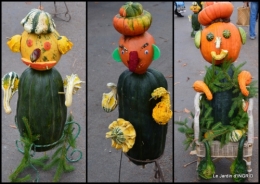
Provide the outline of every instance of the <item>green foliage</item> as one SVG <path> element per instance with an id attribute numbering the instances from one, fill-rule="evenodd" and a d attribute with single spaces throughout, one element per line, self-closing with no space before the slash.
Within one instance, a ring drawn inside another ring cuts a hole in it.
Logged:
<path id="1" fill-rule="evenodd" d="M 75 148 L 76 146 L 76 140 L 73 136 L 73 125 L 74 124 L 70 123 L 64 128 L 64 134 L 63 136 L 57 144 L 57 149 L 53 155 L 52 157 L 52 161 L 43 168 L 43 170 L 48 170 L 55 166 L 57 166 L 56 172 L 54 176 L 53 182 L 58 182 L 63 172 L 69 172 L 74 170 L 74 167 L 70 165 L 68 165 L 66 160 L 67 150 L 67 144 L 72 147 Z M 71 122 L 73 121 L 73 117 L 70 113 L 70 115 L 67 120 L 67 122 Z"/>
<path id="2" fill-rule="evenodd" d="M 26 168 L 29 166 L 33 167 L 34 168 L 32 165 L 33 164 L 40 166 L 44 166 L 46 161 L 49 159 L 48 156 L 44 156 L 40 158 L 34 159 L 31 158 L 30 151 L 32 148 L 33 143 L 34 141 L 39 139 L 39 135 L 32 135 L 32 133 L 27 118 L 24 117 L 22 118 L 26 128 L 26 132 L 22 138 L 21 136 L 21 141 L 24 145 L 24 156 L 20 163 L 13 173 L 9 176 L 10 181 L 13 182 L 25 182 L 31 180 L 31 176 L 29 174 L 22 178 L 18 178 L 19 174 Z M 36 182 L 38 179 L 39 178 L 36 178 Z"/>
<path id="3" fill-rule="evenodd" d="M 43 168 L 43 170 L 48 170 L 55 166 L 57 166 L 56 172 L 53 180 L 54 182 L 58 182 L 63 172 L 69 172 L 74 170 L 74 167 L 68 164 L 66 160 L 67 159 L 66 155 L 69 147 L 75 148 L 76 146 L 76 139 L 73 135 L 73 117 L 70 113 L 70 115 L 67 120 L 68 124 L 64 129 L 64 133 L 62 137 L 55 146 L 58 147 L 52 157 L 52 161 L 48 164 L 46 164 L 46 162 L 49 158 L 46 154 L 42 157 L 35 159 L 31 158 L 30 151 L 30 150 L 34 148 L 32 146 L 34 141 L 39 139 L 39 135 L 32 135 L 32 133 L 27 119 L 23 118 L 24 123 L 26 128 L 26 132 L 22 138 L 21 136 L 21 142 L 23 143 L 24 147 L 24 156 L 21 162 L 14 172 L 9 176 L 9 179 L 13 182 L 25 182 L 31 180 L 32 180 L 30 175 L 29 174 L 22 178 L 18 178 L 18 176 L 23 170 L 29 166 L 33 167 L 37 172 L 37 178 L 33 181 L 38 181 L 38 171 L 33 165 L 39 166 Z"/>
<path id="4" fill-rule="evenodd" d="M 194 135 L 194 131 L 193 126 L 194 122 L 193 121 L 191 127 L 187 126 L 188 120 L 189 119 L 185 118 L 184 121 L 176 121 L 173 123 L 180 125 L 180 128 L 179 126 L 178 131 L 184 134 L 185 134 L 186 138 L 183 142 L 184 146 L 185 144 L 185 149 L 186 151 L 189 147 L 191 145 L 193 149 L 195 148 Z M 191 111 L 191 115 L 193 119 L 194 117 L 194 115 Z"/>

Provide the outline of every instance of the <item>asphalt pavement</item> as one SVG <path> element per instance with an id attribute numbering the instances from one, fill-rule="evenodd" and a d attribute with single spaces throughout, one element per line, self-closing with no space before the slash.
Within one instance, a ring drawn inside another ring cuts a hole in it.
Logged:
<path id="1" fill-rule="evenodd" d="M 107 126 L 118 118 L 118 107 L 112 113 L 106 113 L 101 106 L 102 95 L 110 91 L 106 86 L 108 82 L 117 83 L 119 76 L 126 68 L 123 64 L 115 62 L 111 56 L 114 49 L 118 46 L 118 42 L 121 35 L 114 28 L 112 22 L 114 16 L 118 14 L 120 7 L 126 2 L 88 2 L 87 20 L 88 24 L 88 97 L 88 139 L 88 153 L 87 172 L 88 182 L 118 182 L 119 178 L 120 156 L 122 152 L 111 147 L 111 140 L 104 137 L 109 130 Z M 172 60 L 173 62 L 172 53 L 172 20 L 173 16 L 172 2 L 140 2 L 143 6 L 144 10 L 148 11 L 152 14 L 153 20 L 152 24 L 148 31 L 154 37 L 156 44 L 161 49 L 161 57 L 157 60 L 152 62 L 150 67 L 159 71 L 165 76 L 168 83 L 168 89 L 172 95 Z M 136 166 L 131 162 L 129 162 L 127 157 L 123 154 L 121 166 L 120 182 L 158 182 L 154 177 L 154 163 L 146 165 L 144 169 L 140 166 Z M 172 120 L 169 121 L 165 150 L 162 157 L 159 162 L 166 182 L 173 182 L 173 168 L 172 147 L 173 143 L 172 136 Z"/>
<path id="2" fill-rule="evenodd" d="M 58 32 L 71 40 L 75 46 L 66 54 L 62 56 L 59 62 L 55 67 L 60 73 L 63 79 L 65 79 L 66 75 L 77 74 L 82 81 L 86 81 L 86 2 L 67 2 L 71 19 L 69 22 L 63 21 L 56 17 L 53 17 Z M 21 34 L 24 30 L 23 26 L 20 23 L 23 18 L 34 8 L 38 8 L 40 2 L 2 2 L 2 54 L 2 58 L 1 62 L 2 66 L 2 76 L 10 71 L 14 71 L 20 76 L 27 67 L 26 65 L 22 63 L 20 53 L 15 53 L 11 52 L 6 43 L 7 41 L 6 37 L 11 37 L 17 34 Z M 68 114 L 71 110 L 75 120 L 81 127 L 81 131 L 77 139 L 77 147 L 82 153 L 82 159 L 77 162 L 70 164 L 76 167 L 74 171 L 62 174 L 60 182 L 86 182 L 86 100 L 86 83 L 83 83 L 77 93 L 73 97 L 73 101 L 72 106 L 67 109 Z M 22 159 L 23 155 L 18 151 L 15 145 L 15 141 L 19 139 L 19 132 L 17 128 L 15 128 L 14 116 L 15 116 L 18 93 L 16 93 L 11 100 L 12 113 L 8 115 L 4 112 L 4 108 L 2 108 L 2 178 L 2 182 L 10 182 L 9 175 L 15 170 Z M 56 169 L 53 169 L 49 171 L 44 171 L 39 167 L 39 182 L 51 182 L 54 176 Z M 41 2 L 41 4 L 46 12 L 53 13 L 55 12 L 54 3 L 52 2 Z M 66 10 L 64 2 L 56 2 L 58 13 L 66 12 Z M 30 174 L 34 180 L 36 176 L 35 171 L 31 168 L 27 168 L 20 176 L 25 176 L 25 174 Z M 47 155 L 51 156 L 56 149 L 51 150 L 46 152 Z M 45 153 L 37 152 L 35 158 L 42 156 Z M 68 20 L 69 17 L 64 17 L 64 14 L 60 14 L 59 16 Z"/>
<path id="3" fill-rule="evenodd" d="M 178 17 L 174 14 L 174 91 L 174 121 L 179 120 L 183 120 L 190 117 L 188 111 L 194 112 L 194 102 L 195 92 L 192 87 L 193 83 L 197 80 L 203 80 L 205 73 L 205 66 L 210 66 L 210 64 L 204 60 L 200 52 L 200 50 L 195 47 L 194 40 L 189 36 L 192 30 L 191 23 L 188 19 L 188 15 L 193 14 L 189 9 L 191 2 L 185 2 L 186 10 L 183 17 Z M 196 162 L 186 167 L 184 165 L 196 160 L 198 158 L 194 155 L 190 155 L 191 147 L 186 152 L 182 143 L 185 139 L 185 135 L 181 133 L 177 130 L 179 126 L 174 124 L 174 182 L 197 182 Z M 251 73 L 255 80 L 259 79 L 258 72 L 259 62 L 258 57 L 259 52 L 258 43 L 259 37 L 255 40 L 249 40 L 249 27 L 243 27 L 247 34 L 247 40 L 246 44 L 242 46 L 239 57 L 235 63 L 236 66 L 245 61 L 247 62 L 242 69 L 247 70 Z M 253 116 L 254 120 L 254 135 L 255 137 L 253 146 L 252 167 L 252 171 L 253 177 L 249 179 L 252 182 L 259 182 L 258 173 L 259 173 L 258 132 L 258 108 L 259 104 L 258 102 L 259 98 L 254 98 Z M 231 162 L 226 159 L 222 159 L 215 164 L 216 168 L 216 175 L 223 175 L 230 174 L 230 169 Z M 237 2 L 231 1 L 235 8 L 231 17 L 231 22 L 236 25 L 237 15 L 237 7 L 242 6 L 244 2 Z M 229 176 L 225 178 L 214 178 L 210 180 L 200 180 L 200 182 L 233 182 Z M 256 24 L 256 33 L 258 34 L 259 19 Z M 189 127 L 192 121 L 189 118 Z"/>

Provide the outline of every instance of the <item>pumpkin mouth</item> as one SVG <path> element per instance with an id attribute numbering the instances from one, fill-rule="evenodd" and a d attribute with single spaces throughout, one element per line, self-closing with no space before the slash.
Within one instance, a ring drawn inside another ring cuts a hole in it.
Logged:
<path id="1" fill-rule="evenodd" d="M 131 51 L 129 54 L 128 67 L 131 72 L 134 72 L 136 69 L 139 63 L 138 53 L 137 51 Z"/>
<path id="2" fill-rule="evenodd" d="M 41 62 L 33 62 L 30 60 L 25 58 L 21 58 L 22 62 L 28 66 L 36 70 L 45 71 L 43 70 L 48 70 L 55 66 L 57 63 L 57 61 L 53 61 Z"/>
<path id="3" fill-rule="evenodd" d="M 214 51 L 211 52 L 211 55 L 214 60 L 220 60 L 224 59 L 227 55 L 228 54 L 228 50 L 221 49 L 221 53 L 220 54 L 216 54 L 216 52 Z"/>

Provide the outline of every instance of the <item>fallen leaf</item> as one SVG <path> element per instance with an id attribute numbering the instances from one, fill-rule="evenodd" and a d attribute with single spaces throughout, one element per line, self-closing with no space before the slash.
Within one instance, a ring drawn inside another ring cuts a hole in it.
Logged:
<path id="1" fill-rule="evenodd" d="M 185 108 L 184 111 L 186 113 L 190 113 L 190 111 L 189 110 Z"/>
<path id="2" fill-rule="evenodd" d="M 166 76 L 165 78 L 172 78 L 172 75 L 168 75 L 170 76 Z"/>
<path id="3" fill-rule="evenodd" d="M 179 59 L 178 62 L 181 62 Z"/>
<path id="4" fill-rule="evenodd" d="M 8 125 L 12 128 L 16 128 L 16 129 L 18 128 L 14 125 Z"/>
<path id="5" fill-rule="evenodd" d="M 179 83 L 181 82 L 177 82 L 175 83 L 173 84 L 175 85 Z"/>
<path id="6" fill-rule="evenodd" d="M 179 113 L 182 112 L 184 111 L 180 111 L 175 110 L 173 111 Z"/>
<path id="7" fill-rule="evenodd" d="M 188 76 L 186 81 L 188 81 L 190 78 Z"/>
<path id="8" fill-rule="evenodd" d="M 115 45 L 115 42 L 113 42 L 112 45 Z"/>
<path id="9" fill-rule="evenodd" d="M 185 62 L 182 66 L 183 66 L 183 67 L 187 65 Z"/>

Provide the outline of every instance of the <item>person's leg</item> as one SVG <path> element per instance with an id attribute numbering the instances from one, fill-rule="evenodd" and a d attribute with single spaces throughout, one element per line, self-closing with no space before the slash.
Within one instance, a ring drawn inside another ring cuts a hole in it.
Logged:
<path id="1" fill-rule="evenodd" d="M 184 17 L 182 14 L 177 11 L 177 3 L 175 1 L 175 8 L 176 6 L 174 13 L 175 11 L 175 14 L 179 17 Z"/>
<path id="2" fill-rule="evenodd" d="M 255 39 L 256 35 L 255 30 L 256 21 L 258 10 L 258 2 L 250 2 L 250 20 L 249 31 L 249 35 L 251 39 Z"/>

